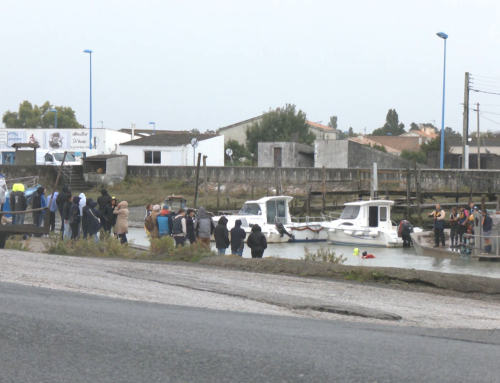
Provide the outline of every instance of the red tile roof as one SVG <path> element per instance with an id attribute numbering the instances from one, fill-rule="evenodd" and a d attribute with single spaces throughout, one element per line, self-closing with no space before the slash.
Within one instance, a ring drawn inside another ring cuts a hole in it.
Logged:
<path id="1" fill-rule="evenodd" d="M 336 131 L 336 129 L 330 127 L 317 123 L 307 120 L 306 119 L 307 124 L 313 127 L 323 130 L 332 131 Z"/>

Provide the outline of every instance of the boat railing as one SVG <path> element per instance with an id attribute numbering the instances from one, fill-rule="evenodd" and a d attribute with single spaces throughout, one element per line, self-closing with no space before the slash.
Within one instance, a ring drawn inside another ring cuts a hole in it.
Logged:
<path id="1" fill-rule="evenodd" d="M 479 250 L 477 251 L 485 250 L 484 248 L 485 244 L 485 240 L 491 240 L 492 251 L 494 250 L 494 254 L 492 253 L 491 255 L 495 255 L 496 257 L 500 257 L 500 251 L 499 247 L 500 239 L 500 235 L 493 236 L 495 235 L 486 236 L 482 234 L 469 234 L 467 233 L 462 236 L 465 240 L 462 244 L 466 247 L 468 247 L 472 250 Z M 467 240 L 468 239 L 472 238 L 475 240 L 472 242 Z"/>
<path id="2" fill-rule="evenodd" d="M 308 216 L 302 217 L 298 217 L 292 216 L 291 219 L 293 222 L 300 223 L 318 222 L 322 222 L 325 221 L 323 217 L 312 217 Z"/>
<path id="3" fill-rule="evenodd" d="M 38 185 L 39 180 L 39 176 L 31 176 L 27 177 L 21 177 L 6 179 L 6 184 L 9 189 L 11 189 L 13 184 L 19 183 L 24 184 L 26 188 L 32 188 Z"/>

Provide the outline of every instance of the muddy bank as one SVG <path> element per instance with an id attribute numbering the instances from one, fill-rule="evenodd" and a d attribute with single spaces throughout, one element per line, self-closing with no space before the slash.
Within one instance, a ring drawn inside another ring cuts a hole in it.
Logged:
<path id="1" fill-rule="evenodd" d="M 294 275 L 299 276 L 345 279 L 373 282 L 399 282 L 430 287 L 464 293 L 476 293 L 481 294 L 500 295 L 500 280 L 492 278 L 469 275 L 461 275 L 411 269 L 384 267 L 348 266 L 347 265 L 324 263 L 309 261 L 280 259 L 276 258 L 252 259 L 247 259 L 236 257 L 211 257 L 203 259 L 198 263 L 203 265 L 229 268 L 262 273 Z"/>

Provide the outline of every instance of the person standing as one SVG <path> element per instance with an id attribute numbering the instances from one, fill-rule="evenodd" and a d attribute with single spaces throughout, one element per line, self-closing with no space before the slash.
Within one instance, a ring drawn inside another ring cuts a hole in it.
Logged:
<path id="1" fill-rule="evenodd" d="M 458 243 L 459 236 L 458 232 L 459 226 L 459 215 L 456 207 L 452 207 L 452 211 L 450 214 L 450 236 L 451 246 L 449 247 L 454 248 L 459 247 L 459 241 Z"/>
<path id="2" fill-rule="evenodd" d="M 247 245 L 251 250 L 252 258 L 262 258 L 264 252 L 267 247 L 267 242 L 266 237 L 262 234 L 261 229 L 259 225 L 255 224 L 252 228 L 251 232 L 247 240 Z"/>
<path id="3" fill-rule="evenodd" d="M 55 227 L 56 213 L 58 210 L 57 203 L 56 203 L 59 192 L 55 191 L 54 190 L 53 196 L 50 197 L 47 202 L 50 203 L 49 211 L 49 215 L 50 231 L 53 232 L 55 231 Z"/>
<path id="4" fill-rule="evenodd" d="M 213 221 L 211 217 L 207 213 L 203 205 L 198 209 L 198 213 L 196 217 L 195 231 L 196 231 L 197 240 L 203 244 L 210 246 L 210 237 L 214 232 L 215 226 Z"/>
<path id="5" fill-rule="evenodd" d="M 86 203 L 81 212 L 81 224 L 83 239 L 86 239 L 88 235 L 88 211 L 90 207 L 91 202 L 96 202 L 91 198 L 87 199 L 86 198 Z"/>
<path id="6" fill-rule="evenodd" d="M 459 244 L 460 246 L 463 242 L 463 235 L 467 232 L 468 218 L 468 212 L 464 206 L 459 207 L 458 216 L 458 226 L 457 233 L 459 237 Z"/>
<path id="7" fill-rule="evenodd" d="M 195 228 L 194 223 L 195 225 L 194 218 L 194 213 L 195 213 L 193 209 L 189 209 L 187 210 L 186 223 L 186 228 L 187 234 L 186 236 L 189 241 L 191 245 L 196 242 L 196 237 Z"/>
<path id="8" fill-rule="evenodd" d="M 8 189 L 5 180 L 5 175 L 0 173 L 0 220 L 3 215 L 1 212 L 3 212 L 3 208 L 6 201 L 6 196 Z"/>
<path id="9" fill-rule="evenodd" d="M 97 199 L 98 208 L 100 213 L 101 219 L 101 224 L 104 229 L 106 232 L 108 231 L 107 226 L 107 222 L 105 218 L 104 212 L 107 205 L 111 203 L 112 198 L 108 193 L 106 189 L 102 189 L 101 191 L 101 195 Z"/>
<path id="10" fill-rule="evenodd" d="M 97 202 L 91 199 L 87 200 L 88 206 L 86 206 L 86 226 L 87 224 L 86 230 L 89 237 L 94 239 L 95 243 L 99 243 L 99 232 L 101 228 L 100 218 L 99 215 L 99 210 L 95 207 L 97 207 Z"/>
<path id="11" fill-rule="evenodd" d="M 148 230 L 149 234 L 152 239 L 160 237 L 159 232 L 157 219 L 160 213 L 160 205 L 153 205 L 152 208 L 151 214 L 148 216 L 146 216 L 145 220 L 150 220 L 152 225 L 148 227 L 152 230 Z"/>
<path id="12" fill-rule="evenodd" d="M 61 229 L 60 227 L 61 235 L 61 239 L 63 239 L 65 230 L 64 208 L 65 202 L 66 204 L 68 194 L 71 194 L 69 187 L 66 185 L 64 185 L 61 190 L 61 193 L 58 194 L 56 201 L 57 208 L 59 212 L 61 220 Z"/>
<path id="13" fill-rule="evenodd" d="M 63 208 L 62 218 L 64 221 L 64 225 L 63 240 L 67 240 L 71 238 L 71 227 L 69 223 L 70 213 L 71 208 L 73 204 L 73 196 L 70 194 L 66 194 L 66 201 Z"/>
<path id="14" fill-rule="evenodd" d="M 184 208 L 180 208 L 177 215 L 173 221 L 172 230 L 172 234 L 174 238 L 176 247 L 180 245 L 182 248 L 185 244 L 187 231 L 186 218 L 185 219 L 186 212 Z"/>
<path id="15" fill-rule="evenodd" d="M 117 237 L 123 245 L 128 242 L 126 234 L 128 233 L 128 216 L 129 218 L 128 202 L 122 200 L 117 206 L 113 213 L 117 216 L 115 228 L 115 232 Z"/>
<path id="16" fill-rule="evenodd" d="M 79 205 L 80 201 L 80 197 L 74 197 L 73 199 L 73 203 L 70 208 L 68 221 L 71 229 L 71 240 L 75 240 L 78 239 L 79 235 L 79 227 L 81 220 L 80 207 Z"/>
<path id="17" fill-rule="evenodd" d="M 224 255 L 226 251 L 230 244 L 228 231 L 227 226 L 228 219 L 223 215 L 219 220 L 217 225 L 214 231 L 214 237 L 216 244 L 217 249 L 219 254 Z"/>
<path id="18" fill-rule="evenodd" d="M 433 212 L 429 214 L 429 217 L 432 217 L 434 220 L 435 247 L 439 247 L 439 244 L 441 240 L 442 247 L 445 247 L 445 239 L 444 235 L 445 221 L 445 212 L 441 208 L 440 204 L 436 204 L 436 208 Z"/>
<path id="19" fill-rule="evenodd" d="M 112 228 L 116 225 L 116 215 L 113 214 L 115 209 L 117 205 L 117 201 L 115 197 L 113 196 L 111 200 L 110 204 L 107 205 L 104 211 L 104 217 L 106 221 L 106 225 L 105 229 L 109 236 L 111 233 Z"/>
<path id="20" fill-rule="evenodd" d="M 491 239 L 490 240 L 493 223 L 492 219 L 489 214 L 485 211 L 481 212 L 483 219 L 482 217 L 482 222 L 484 241 L 485 247 L 484 245 L 485 254 L 491 254 L 492 250 Z"/>
<path id="21" fill-rule="evenodd" d="M 10 194 L 10 203 L 11 211 L 25 211 L 27 207 L 27 200 L 24 193 L 25 188 L 23 184 L 18 183 L 13 185 L 12 191 Z M 24 214 L 13 214 L 13 225 L 22 225 L 24 222 Z"/>
<path id="22" fill-rule="evenodd" d="M 159 238 L 172 234 L 172 230 L 173 222 L 171 213 L 169 209 L 168 205 L 165 204 L 162 209 L 156 220 L 159 233 Z"/>
<path id="23" fill-rule="evenodd" d="M 244 246 L 244 239 L 246 238 L 246 234 L 245 230 L 241 228 L 242 222 L 240 219 L 235 221 L 235 226 L 230 230 L 231 236 L 230 242 L 231 244 L 231 254 L 241 256 L 242 258 Z"/>
<path id="24" fill-rule="evenodd" d="M 37 190 L 35 196 L 33 197 L 32 206 L 33 209 L 38 209 L 46 207 L 47 205 L 45 197 L 45 193 L 46 189 L 41 186 L 37 188 Z M 45 211 L 35 211 L 37 212 L 33 212 L 33 223 L 37 226 L 41 226 L 42 223 L 45 216 Z"/>

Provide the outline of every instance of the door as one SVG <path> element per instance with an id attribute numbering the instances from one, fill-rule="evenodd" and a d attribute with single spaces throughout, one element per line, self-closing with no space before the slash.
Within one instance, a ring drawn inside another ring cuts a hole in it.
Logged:
<path id="1" fill-rule="evenodd" d="M 378 227 L 379 223 L 379 207 L 377 206 L 369 206 L 369 227 Z"/>
<path id="2" fill-rule="evenodd" d="M 280 147 L 274 147 L 274 166 L 278 167 L 282 167 L 282 148 Z"/>
<path id="3" fill-rule="evenodd" d="M 12 165 L 15 164 L 15 152 L 3 152 L 2 155 L 2 164 L 8 164 Z"/>

